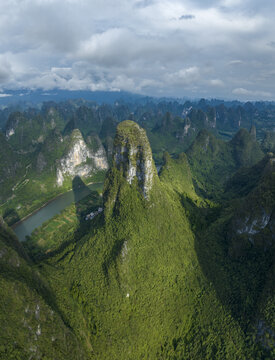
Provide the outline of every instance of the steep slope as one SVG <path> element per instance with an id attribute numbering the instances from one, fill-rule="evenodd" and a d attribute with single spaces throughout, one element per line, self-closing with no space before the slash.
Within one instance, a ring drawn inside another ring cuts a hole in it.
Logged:
<path id="1" fill-rule="evenodd" d="M 63 359 L 81 359 L 85 358 L 85 354 L 72 330 L 66 324 L 65 318 L 59 311 L 55 302 L 55 298 L 47 283 L 40 274 L 38 269 L 34 268 L 31 264 L 23 248 L 18 241 L 13 233 L 0 218 L 0 283 L 1 289 L 0 312 L 0 336 L 1 340 L 0 347 L 0 358 L 5 360 L 14 359 L 38 359 L 45 358 L 50 359 L 54 358 Z"/>
<path id="2" fill-rule="evenodd" d="M 170 155 L 166 152 L 163 157 L 163 166 L 161 167 L 159 175 L 162 182 L 168 187 L 172 190 L 176 192 L 181 196 L 187 197 L 193 201 L 201 203 L 205 201 L 197 195 L 193 180 L 192 173 L 190 167 L 187 157 L 185 153 L 181 153 L 176 159 L 172 159 Z"/>
<path id="3" fill-rule="evenodd" d="M 98 133 L 100 131 L 101 127 L 100 120 L 95 110 L 87 107 L 85 106 L 80 106 L 79 109 L 78 107 L 70 120 L 66 125 L 64 129 L 64 135 L 67 135 L 71 133 L 74 129 L 78 129 L 86 136 L 89 132 L 93 131 Z"/>
<path id="4" fill-rule="evenodd" d="M 267 131 L 266 132 L 264 138 L 262 142 L 262 148 L 264 152 L 268 152 L 273 151 L 275 150 L 275 132 Z"/>
<path id="5" fill-rule="evenodd" d="M 244 329 L 241 322 L 218 295 L 215 287 L 202 270 L 201 245 L 191 230 L 188 218 L 192 216 L 191 212 L 202 217 L 206 209 L 200 207 L 200 200 L 194 191 L 187 160 L 184 156 L 176 161 L 167 159 L 160 178 L 158 177 L 145 131 L 132 121 L 126 121 L 118 125 L 115 141 L 113 164 L 107 175 L 104 196 L 104 213 L 96 216 L 93 229 L 80 240 L 73 242 L 40 265 L 41 270 L 50 280 L 51 285 L 55 290 L 57 304 L 68 316 L 68 322 L 80 338 L 86 339 L 84 345 L 89 346 L 92 358 L 101 359 L 184 359 L 260 359 L 261 349 L 251 342 L 249 335 Z M 190 212 L 184 209 L 182 201 L 187 194 L 190 200 Z M 214 251 L 211 257 L 218 256 L 217 262 L 224 262 L 224 255 Z M 76 303 L 82 308 L 83 318 L 79 318 L 75 312 Z M 182 171 L 174 172 L 178 161 Z M 177 184 L 175 192 L 171 183 L 174 178 Z M 221 284 L 221 289 L 229 290 Z M 234 294 L 234 302 L 239 295 Z"/>
<path id="6" fill-rule="evenodd" d="M 269 161 L 270 157 L 273 157 L 272 153 L 269 153 L 260 161 L 251 167 L 243 167 L 236 171 L 236 172 L 229 180 L 225 185 L 224 191 L 227 199 L 241 198 L 249 194 L 257 185 L 265 172 L 265 170 Z"/>
<path id="7" fill-rule="evenodd" d="M 81 132 L 76 128 L 71 134 L 66 147 L 64 154 L 60 160 L 58 160 L 59 164 L 57 166 L 57 185 L 62 186 L 64 181 L 64 177 L 69 177 L 70 181 L 76 176 L 86 177 L 90 176 L 95 173 L 99 170 L 107 170 L 108 166 L 106 155 L 105 151 L 98 137 L 93 138 L 89 137 L 89 148 L 83 138 Z"/>
<path id="8" fill-rule="evenodd" d="M 6 197 L 6 192 L 10 185 L 10 178 L 15 179 L 22 174 L 24 169 L 24 165 L 22 162 L 22 158 L 16 154 L 8 143 L 3 133 L 0 131 L 0 150 L 1 148 L 0 163 L 0 204 Z"/>
<path id="9" fill-rule="evenodd" d="M 42 143 L 50 130 L 56 127 L 56 123 L 50 119 L 52 118 L 45 118 L 38 114 L 26 113 L 15 112 L 10 115 L 6 125 L 5 131 L 6 137 L 11 146 L 19 153 L 24 154 L 30 153 L 34 152 L 38 144 Z"/>
<path id="10" fill-rule="evenodd" d="M 236 169 L 236 165 L 233 157 L 232 150 L 229 144 L 218 139 L 206 130 L 201 130 L 193 143 L 187 151 L 187 154 L 193 175 L 197 182 L 197 187 L 202 189 L 215 198 L 222 190 L 223 183 L 227 180 Z"/>
<path id="11" fill-rule="evenodd" d="M 115 173 L 119 173 L 130 185 L 133 183 L 137 183 L 145 198 L 149 200 L 149 194 L 154 184 L 157 180 L 157 172 L 152 159 L 152 154 L 149 142 L 146 135 L 146 132 L 135 123 L 131 121 L 124 121 L 118 125 L 116 136 L 114 142 L 114 149 L 113 166 L 111 170 L 115 175 L 110 174 L 108 180 L 118 177 Z M 109 188 L 106 184 L 106 192 L 110 198 L 107 201 L 113 203 L 115 198 L 114 195 L 109 196 L 109 192 L 114 192 L 114 187 Z"/>
<path id="12" fill-rule="evenodd" d="M 201 130 L 193 143 L 187 151 L 188 158 L 190 163 L 193 174 L 197 181 L 199 186 L 203 188 L 209 194 L 214 198 L 218 198 L 223 191 L 224 185 L 237 170 L 242 167 L 249 167 L 257 163 L 264 155 L 259 145 L 248 132 L 247 130 L 241 128 L 231 141 L 225 142 L 218 139 L 206 130 Z"/>
<path id="13" fill-rule="evenodd" d="M 275 159 L 274 155 L 270 153 L 262 162 L 265 166 L 263 167 L 255 187 L 248 194 L 236 210 L 231 225 L 232 233 L 231 231 L 232 251 L 243 253 L 244 249 L 251 246 L 263 249 L 274 248 L 275 242 L 275 217 Z"/>
<path id="14" fill-rule="evenodd" d="M 231 200 L 223 204 L 218 211 L 208 215 L 208 225 L 197 232 L 197 241 L 196 246 L 199 259 L 204 273 L 213 284 L 221 301 L 229 308 L 233 316 L 239 319 L 241 326 L 254 335 L 254 343 L 263 345 L 261 358 L 273 358 L 275 354 L 275 330 L 274 323 L 275 319 L 274 284 L 274 251 L 275 247 L 274 236 L 274 216 L 275 206 L 274 177 L 275 173 L 274 162 L 274 154 L 270 154 L 251 168 L 242 170 L 236 174 L 228 189 L 231 195 L 226 198 Z M 257 358 L 255 354 L 253 358 Z"/>
<path id="15" fill-rule="evenodd" d="M 249 167 L 257 163 L 263 157 L 263 153 L 253 134 L 251 135 L 248 131 L 244 129 L 240 129 L 230 142 L 230 146 L 232 147 L 233 152 L 233 156 L 237 167 Z"/>
<path id="16" fill-rule="evenodd" d="M 179 116 L 174 116 L 169 112 L 166 113 L 148 135 L 154 154 L 154 156 L 158 161 L 164 150 L 170 153 L 179 153 L 186 150 L 190 145 L 201 128 L 208 127 L 212 128 L 212 126 L 208 126 L 211 122 L 206 114 L 200 110 L 195 110 L 191 107 L 187 114 L 183 113 L 183 115 L 189 115 L 183 118 Z"/>

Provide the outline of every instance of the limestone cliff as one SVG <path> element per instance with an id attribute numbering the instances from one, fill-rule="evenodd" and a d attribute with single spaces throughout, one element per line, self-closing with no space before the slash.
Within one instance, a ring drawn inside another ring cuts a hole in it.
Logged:
<path id="1" fill-rule="evenodd" d="M 101 143 L 97 141 L 96 145 L 97 146 L 93 148 L 87 145 L 84 140 L 81 133 L 78 129 L 74 129 L 70 137 L 69 145 L 63 157 L 59 161 L 57 169 L 57 185 L 62 186 L 65 176 L 73 177 L 76 176 L 86 177 L 91 175 L 98 170 L 105 170 L 108 168 L 107 157 L 104 149 Z"/>
<path id="2" fill-rule="evenodd" d="M 140 199 L 144 205 L 151 206 L 157 186 L 160 182 L 154 162 L 152 158 L 152 153 L 148 139 L 145 130 L 133 121 L 127 120 L 122 122 L 118 125 L 113 145 L 113 154 L 112 165 L 107 175 L 104 185 L 103 199 L 104 203 L 104 213 L 106 218 L 111 217 L 114 213 L 118 213 L 121 208 L 128 212 L 133 207 L 136 200 L 133 200 L 132 196 Z"/>
<path id="3" fill-rule="evenodd" d="M 129 184 L 132 184 L 135 178 L 137 179 L 139 188 L 140 188 L 145 198 L 148 198 L 151 189 L 153 185 L 153 179 L 155 174 L 157 177 L 157 172 L 152 157 L 152 152 L 145 130 L 140 127 L 139 125 L 132 121 L 126 120 L 118 125 L 114 143 L 114 147 L 113 164 L 118 170 L 122 171 L 124 176 Z"/>
<path id="4" fill-rule="evenodd" d="M 8 120 L 6 124 L 5 131 L 6 138 L 9 139 L 15 133 L 15 129 L 16 129 L 19 123 L 23 118 L 22 114 L 19 112 L 15 112 L 10 115 Z"/>

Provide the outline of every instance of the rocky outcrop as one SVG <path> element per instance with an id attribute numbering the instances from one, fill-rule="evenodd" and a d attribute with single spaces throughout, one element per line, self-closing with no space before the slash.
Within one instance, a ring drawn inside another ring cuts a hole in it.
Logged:
<path id="1" fill-rule="evenodd" d="M 96 149 L 93 149 L 86 144 L 81 133 L 78 129 L 74 129 L 71 135 L 70 142 L 67 150 L 64 156 L 60 160 L 57 169 L 57 185 L 62 186 L 65 176 L 73 177 L 75 176 L 86 177 L 99 170 L 105 170 L 108 168 L 107 157 L 104 149 L 101 143 L 97 143 Z"/>
<path id="2" fill-rule="evenodd" d="M 175 136 L 177 140 L 183 143 L 184 142 L 185 142 L 187 138 L 189 138 L 187 141 L 190 141 L 193 136 L 194 136 L 196 131 L 195 127 L 192 127 L 192 123 L 188 117 L 186 117 L 183 124 L 179 129 L 175 131 Z"/>
<path id="3" fill-rule="evenodd" d="M 87 144 L 89 148 L 89 151 L 90 157 L 94 163 L 96 169 L 100 169 L 104 170 L 108 168 L 108 165 L 106 152 L 98 136 L 99 135 L 92 135 L 87 137 Z"/>
<path id="4" fill-rule="evenodd" d="M 238 222 L 236 228 L 236 233 L 239 234 L 245 234 L 249 235 L 248 239 L 253 243 L 253 237 L 250 235 L 254 235 L 257 234 L 263 229 L 267 226 L 271 218 L 271 214 L 270 213 L 266 213 L 264 209 L 262 207 L 262 214 L 258 215 L 259 214 L 250 214 L 245 217 L 245 219 L 238 219 Z"/>
<path id="5" fill-rule="evenodd" d="M 148 199 L 150 191 L 153 185 L 154 176 L 158 174 L 152 158 L 152 153 L 148 139 L 145 130 L 140 127 L 139 125 L 132 121 L 128 120 L 122 122 L 118 125 L 114 143 L 114 147 L 113 164 L 118 170 L 122 171 L 124 176 L 129 184 L 133 183 L 136 178 L 139 188 L 140 188 L 145 198 Z"/>
<path id="6" fill-rule="evenodd" d="M 211 108 L 206 115 L 205 119 L 205 123 L 206 127 L 215 128 L 216 128 L 217 118 L 216 112 L 215 108 Z"/>
<path id="7" fill-rule="evenodd" d="M 10 115 L 6 125 L 5 131 L 5 135 L 8 140 L 12 135 L 16 134 L 15 133 L 15 130 L 17 127 L 19 123 L 23 117 L 21 113 L 19 112 L 15 112 Z"/>

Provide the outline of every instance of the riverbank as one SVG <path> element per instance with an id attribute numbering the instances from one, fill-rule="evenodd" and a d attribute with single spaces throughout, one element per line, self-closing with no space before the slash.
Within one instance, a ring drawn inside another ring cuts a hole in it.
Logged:
<path id="1" fill-rule="evenodd" d="M 21 219 L 19 223 L 18 221 L 12 228 L 15 233 L 20 241 L 24 241 L 26 238 L 26 236 L 30 236 L 35 229 L 41 226 L 48 221 L 61 212 L 66 208 L 72 204 L 77 204 L 72 207 L 76 209 L 75 210 L 79 215 L 79 202 L 86 197 L 93 194 L 93 192 L 100 198 L 99 194 L 102 190 L 103 186 L 103 182 L 93 182 L 83 187 L 84 186 L 77 187 L 72 190 L 66 192 L 52 199 L 39 208 L 34 211 L 25 218 L 25 220 Z"/>
<path id="2" fill-rule="evenodd" d="M 11 225 L 10 226 L 13 230 L 23 222 L 27 220 L 29 218 L 33 216 L 47 206 L 61 197 L 74 190 L 72 188 L 68 190 L 57 195 L 49 200 L 27 215 L 22 218 L 18 221 Z M 87 184 L 85 184 L 86 186 L 99 184 L 103 184 L 103 182 L 91 182 Z"/>

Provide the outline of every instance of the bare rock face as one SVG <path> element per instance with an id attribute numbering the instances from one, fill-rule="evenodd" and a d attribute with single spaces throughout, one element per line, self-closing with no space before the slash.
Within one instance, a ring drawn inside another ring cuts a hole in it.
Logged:
<path id="1" fill-rule="evenodd" d="M 60 159 L 59 164 L 57 170 L 57 185 L 62 186 L 65 176 L 75 177 L 74 176 L 86 177 L 90 175 L 98 170 L 105 170 L 108 168 L 107 157 L 104 149 L 101 143 L 98 143 L 96 148 L 94 151 L 89 147 L 88 147 L 83 138 L 81 132 L 76 128 L 72 133 L 71 138 L 70 145 L 65 155 Z"/>
<path id="2" fill-rule="evenodd" d="M 132 121 L 128 120 L 122 122 L 118 125 L 114 143 L 113 165 L 119 170 L 123 172 L 123 175 L 131 185 L 136 177 L 140 188 L 145 198 L 148 199 L 150 191 L 153 185 L 154 175 L 157 175 L 157 171 L 152 158 L 152 152 L 145 130 L 140 127 L 139 125 Z"/>
<path id="3" fill-rule="evenodd" d="M 98 136 L 96 135 L 94 136 L 89 136 L 87 139 L 87 143 L 90 147 L 90 149 L 89 153 L 96 169 L 99 169 L 104 170 L 108 168 L 107 155 L 105 150 Z"/>
<path id="4" fill-rule="evenodd" d="M 13 135 L 15 134 L 15 130 L 17 127 L 22 117 L 22 115 L 18 112 L 14 112 L 16 113 L 11 114 L 7 122 L 5 132 L 6 138 L 8 139 Z"/>

